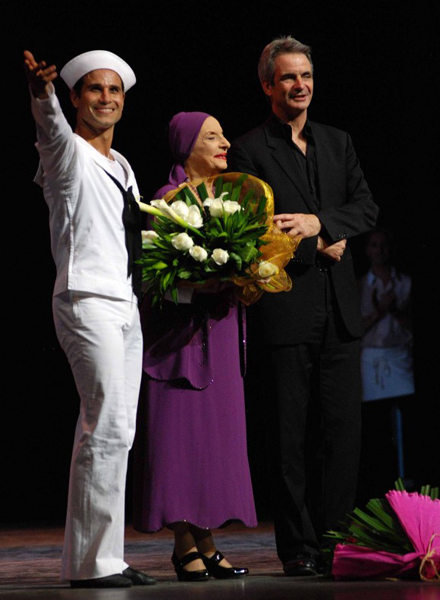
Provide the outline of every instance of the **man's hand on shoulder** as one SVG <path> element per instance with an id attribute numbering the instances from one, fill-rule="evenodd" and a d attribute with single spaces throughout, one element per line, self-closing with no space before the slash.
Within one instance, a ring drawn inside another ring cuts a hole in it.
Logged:
<path id="1" fill-rule="evenodd" d="M 332 244 L 328 244 L 321 236 L 318 236 L 317 250 L 320 254 L 337 262 L 340 261 L 345 251 L 347 243 L 346 239 L 343 239 L 337 242 Z"/>
<path id="2" fill-rule="evenodd" d="M 30 87 L 32 95 L 36 98 L 43 99 L 48 97 L 48 90 L 47 86 L 57 77 L 56 66 L 54 65 L 47 67 L 45 60 L 37 63 L 32 53 L 26 50 L 24 53 L 24 65 L 26 74 Z"/>
<path id="3" fill-rule="evenodd" d="M 295 213 L 293 214 L 278 214 L 273 216 L 274 223 L 290 237 L 294 238 L 294 237 L 298 236 L 302 239 L 312 237 L 318 235 L 321 230 L 321 223 L 316 215 L 310 214 Z"/>

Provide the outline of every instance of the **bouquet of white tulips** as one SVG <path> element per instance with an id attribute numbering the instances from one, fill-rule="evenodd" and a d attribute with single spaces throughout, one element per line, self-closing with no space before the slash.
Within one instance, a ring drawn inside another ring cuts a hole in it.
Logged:
<path id="1" fill-rule="evenodd" d="M 162 302 L 167 292 L 176 303 L 178 299 L 178 285 L 182 284 L 200 287 L 214 279 L 221 282 L 231 281 L 242 287 L 249 283 L 267 279 L 279 274 L 280 266 L 277 261 L 261 260 L 263 247 L 271 242 L 264 237 L 272 226 L 272 215 L 267 212 L 267 190 L 271 191 L 268 185 L 253 177 L 243 174 L 226 174 L 182 186 L 175 191 L 169 192 L 164 199 L 152 200 L 149 205 L 140 202 L 140 209 L 154 216 L 153 229 L 143 232 L 143 256 L 140 261 L 143 271 L 143 278 L 154 303 Z M 289 244 L 289 257 L 284 263 L 294 254 Z"/>

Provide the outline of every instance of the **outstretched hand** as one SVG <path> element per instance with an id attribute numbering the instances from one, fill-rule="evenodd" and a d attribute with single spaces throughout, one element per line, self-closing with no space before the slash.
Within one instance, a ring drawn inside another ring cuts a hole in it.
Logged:
<path id="1" fill-rule="evenodd" d="M 37 98 L 47 98 L 48 94 L 47 89 L 48 84 L 54 80 L 57 76 L 56 67 L 55 65 L 47 66 L 45 61 L 41 61 L 37 63 L 32 53 L 26 50 L 24 53 L 24 64 L 25 70 L 29 83 L 32 95 Z"/>

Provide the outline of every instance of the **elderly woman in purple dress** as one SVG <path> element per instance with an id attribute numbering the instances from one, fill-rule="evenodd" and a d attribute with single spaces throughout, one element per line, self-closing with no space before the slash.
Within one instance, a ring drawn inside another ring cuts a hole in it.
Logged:
<path id="1" fill-rule="evenodd" d="M 147 297 L 142 306 L 144 337 L 144 376 L 139 408 L 135 463 L 135 498 L 134 525 L 139 531 L 154 532 L 168 525 L 174 532 L 175 544 L 172 560 L 179 581 L 201 581 L 210 575 L 219 578 L 240 577 L 249 571 L 245 568 L 233 567 L 216 548 L 211 531 L 232 521 L 240 521 L 250 527 L 257 525 L 247 454 L 244 398 L 242 374 L 243 356 L 243 323 L 240 309 L 230 289 L 190 290 L 182 288 L 178 305 L 164 300 L 162 308 L 152 307 Z M 227 151 L 230 145 L 216 119 L 206 113 L 193 112 L 176 114 L 170 123 L 169 142 L 176 161 L 171 171 L 168 184 L 161 188 L 154 197 L 159 198 L 183 183 L 221 173 L 227 166 Z"/>

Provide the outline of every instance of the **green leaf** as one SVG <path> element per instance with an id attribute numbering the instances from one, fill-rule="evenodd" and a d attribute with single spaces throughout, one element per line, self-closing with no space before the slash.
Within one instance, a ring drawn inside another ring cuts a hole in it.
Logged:
<path id="1" fill-rule="evenodd" d="M 357 507 L 353 512 L 353 513 L 370 526 L 374 530 L 381 532 L 385 532 L 390 529 L 385 525 L 383 521 L 370 516 L 359 509 Z"/>
<path id="2" fill-rule="evenodd" d="M 263 193 L 260 197 L 260 200 L 257 211 L 259 216 L 261 217 L 266 211 L 267 198 L 266 197 Z"/>
<path id="3" fill-rule="evenodd" d="M 162 283 L 163 287 L 163 289 L 167 289 L 168 287 L 169 282 L 172 275 L 172 272 L 169 272 L 164 275 Z"/>
<path id="4" fill-rule="evenodd" d="M 350 531 L 352 535 L 356 540 L 356 545 L 367 547 L 376 550 L 380 550 L 387 551 L 402 555 L 408 552 L 407 548 L 402 548 L 397 545 L 391 543 L 391 544 L 387 541 L 369 534 L 369 533 L 362 528 L 357 527 L 354 525 L 350 527 Z"/>
<path id="5" fill-rule="evenodd" d="M 240 197 L 242 191 L 241 186 L 238 186 L 234 185 L 230 198 L 231 201 L 238 201 Z"/>
<path id="6" fill-rule="evenodd" d="M 182 190 L 185 196 L 185 201 L 189 206 L 195 204 L 195 205 L 199 205 L 199 203 L 192 191 L 187 187 L 186 187 Z"/>
<path id="7" fill-rule="evenodd" d="M 223 191 L 223 177 L 218 177 L 215 182 L 215 196 L 216 198 L 220 197 L 220 196 Z"/>
<path id="8" fill-rule="evenodd" d="M 385 509 L 391 510 L 387 501 L 386 500 L 372 499 L 367 503 L 366 507 L 390 529 L 395 527 L 396 522 L 392 515 Z"/>
<path id="9" fill-rule="evenodd" d="M 405 487 L 403 482 L 401 478 L 400 478 L 396 481 L 395 482 L 395 489 L 398 491 L 405 491 Z"/>
<path id="10" fill-rule="evenodd" d="M 233 252 L 230 252 L 230 257 L 235 263 L 237 265 L 237 269 L 240 270 L 242 269 L 242 258 L 237 254 Z"/>
<path id="11" fill-rule="evenodd" d="M 257 257 L 259 253 L 258 249 L 252 244 L 250 243 L 244 247 L 241 256 L 244 262 L 248 264 L 252 263 Z"/>
<path id="12" fill-rule="evenodd" d="M 183 190 L 179 190 L 181 191 L 177 192 L 173 198 L 174 201 L 177 200 L 185 201 L 185 195 Z"/>
<path id="13" fill-rule="evenodd" d="M 225 182 L 223 186 L 223 192 L 227 192 L 228 194 L 227 198 L 225 199 L 230 199 L 230 196 L 232 192 L 232 182 Z"/>
<path id="14" fill-rule="evenodd" d="M 173 300 L 176 305 L 178 304 L 178 292 L 176 287 L 173 287 L 171 290 L 171 296 Z"/>
<path id="15" fill-rule="evenodd" d="M 241 205 L 243 210 L 248 210 L 248 206 L 250 201 L 251 200 L 255 197 L 255 193 L 253 189 L 249 190 L 248 191 L 245 196 Z"/>
<path id="16" fill-rule="evenodd" d="M 205 183 L 203 182 L 196 187 L 200 198 L 202 202 L 208 197 L 208 194 Z"/>
<path id="17" fill-rule="evenodd" d="M 245 173 L 242 173 L 233 183 L 234 190 L 235 189 L 239 189 L 241 193 L 241 189 L 243 184 L 249 176 Z"/>
<path id="18" fill-rule="evenodd" d="M 154 264 L 153 266 L 152 264 L 152 268 L 159 270 L 164 269 L 168 267 L 168 264 L 162 261 L 159 261 L 155 263 Z"/>
<path id="19" fill-rule="evenodd" d="M 420 492 L 424 495 L 430 496 L 431 487 L 430 485 L 426 485 L 422 487 L 422 492 Z"/>

